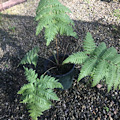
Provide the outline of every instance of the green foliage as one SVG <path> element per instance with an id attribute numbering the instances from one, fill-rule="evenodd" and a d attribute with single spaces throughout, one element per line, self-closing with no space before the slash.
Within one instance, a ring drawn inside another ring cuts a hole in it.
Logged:
<path id="1" fill-rule="evenodd" d="M 118 89 L 116 88 L 120 87 L 120 54 L 118 54 L 116 49 L 113 47 L 107 48 L 104 42 L 102 42 L 99 46 L 95 46 L 95 44 L 90 33 L 87 33 L 86 38 L 83 45 L 84 51 L 82 52 L 73 53 L 73 54 L 69 56 L 66 60 L 63 61 L 63 64 L 71 62 L 69 63 L 72 63 L 82 65 L 78 79 L 78 81 L 87 76 L 91 76 L 93 80 L 92 85 L 93 86 L 97 85 L 101 80 L 105 81 L 108 87 L 108 93 L 114 86 L 114 89 Z"/>
<path id="2" fill-rule="evenodd" d="M 18 92 L 18 94 L 22 94 L 22 99 L 21 103 L 26 103 L 28 107 L 30 115 L 31 116 L 33 120 L 37 120 L 37 117 L 43 114 L 41 113 L 44 112 L 46 110 L 50 109 L 50 108 L 52 104 L 50 100 L 59 100 L 59 99 L 55 93 L 53 91 L 54 88 L 62 88 L 62 85 L 58 82 L 59 81 L 54 79 L 56 78 L 49 76 L 45 75 L 47 76 L 42 75 L 39 80 L 38 75 L 39 74 L 35 73 L 36 72 L 32 69 L 29 69 L 24 67 L 25 71 L 25 75 L 28 81 L 28 84 L 26 84 L 22 87 L 21 88 Z"/>
<path id="3" fill-rule="evenodd" d="M 77 64 L 81 64 L 86 60 L 88 56 L 83 52 L 78 52 L 76 53 L 75 53 L 70 56 L 69 57 L 69 58 L 64 60 L 63 63 L 63 64 L 71 62 L 72 63 Z"/>
<path id="4" fill-rule="evenodd" d="M 33 64 L 36 68 L 38 57 L 39 47 L 37 46 L 35 47 L 26 54 L 21 61 L 19 65 L 22 64 L 28 64 L 26 63 Z"/>
<path id="5" fill-rule="evenodd" d="M 83 47 L 84 49 L 84 53 L 89 54 L 93 52 L 96 46 L 94 42 L 94 39 L 93 39 L 91 34 L 88 32 L 85 39 L 83 45 L 84 43 Z"/>
<path id="6" fill-rule="evenodd" d="M 36 11 L 36 21 L 38 21 L 38 24 L 36 28 L 36 35 L 37 35 L 41 32 L 44 27 L 45 29 L 45 33 L 46 45 L 48 46 L 53 39 L 55 38 L 56 34 L 64 35 L 76 37 L 76 33 L 74 32 L 73 31 L 72 25 L 73 27 L 74 25 L 74 23 L 73 22 L 66 13 L 71 12 L 69 9 L 64 6 L 57 0 L 40 0 L 39 4 Z"/>
<path id="7" fill-rule="evenodd" d="M 26 84 L 22 87 L 21 88 L 18 92 L 18 94 L 22 94 L 22 99 L 21 103 L 26 103 L 29 110 L 30 116 L 31 116 L 33 120 L 37 120 L 37 116 L 38 117 L 46 110 L 50 109 L 50 108 L 52 104 L 50 100 L 59 100 L 55 92 L 54 94 L 53 89 L 56 88 L 63 88 L 63 86 L 58 82 L 59 81 L 54 79 L 56 78 L 46 75 L 41 75 L 40 79 L 39 77 L 38 79 L 38 75 L 35 71 L 35 70 L 24 67 L 25 71 L 25 75 L 28 82 L 28 84 Z M 20 64 L 34 64 L 35 66 L 37 65 L 38 51 L 39 51 L 38 47 L 35 47 L 27 53 L 21 61 Z"/>

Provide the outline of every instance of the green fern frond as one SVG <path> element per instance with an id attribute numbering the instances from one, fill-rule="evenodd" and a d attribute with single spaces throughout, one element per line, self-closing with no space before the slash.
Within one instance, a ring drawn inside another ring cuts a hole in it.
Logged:
<path id="1" fill-rule="evenodd" d="M 109 67 L 109 69 L 106 76 L 106 82 L 108 90 L 108 92 L 111 90 L 114 85 L 114 81 L 116 77 L 116 66 L 111 64 Z"/>
<path id="2" fill-rule="evenodd" d="M 96 47 L 93 53 L 94 54 L 98 57 L 101 57 L 107 48 L 105 43 L 103 42 L 101 43 L 99 43 L 101 44 L 97 46 L 99 47 Z"/>
<path id="3" fill-rule="evenodd" d="M 30 103 L 28 107 L 29 111 L 27 112 L 29 112 L 31 117 L 32 117 L 33 120 L 37 120 L 37 117 L 42 115 L 43 113 L 42 112 L 46 110 L 50 109 L 51 105 L 50 103 L 45 103 L 39 104 L 37 101 L 36 103 L 32 104 L 34 103 Z"/>
<path id="4" fill-rule="evenodd" d="M 42 75 L 40 79 L 41 83 L 41 85 L 45 85 L 43 87 L 47 88 L 48 90 L 48 88 L 52 89 L 57 88 L 63 88 L 63 86 L 61 85 L 62 84 L 57 81 L 59 80 L 55 80 L 55 78 L 47 75 L 45 76 Z"/>
<path id="5" fill-rule="evenodd" d="M 26 90 L 29 90 L 33 92 L 34 90 L 32 84 L 26 84 L 22 87 L 21 88 L 18 92 L 18 94 L 22 94 L 26 92 Z"/>
<path id="6" fill-rule="evenodd" d="M 25 68 L 27 67 L 24 67 L 25 71 L 25 75 L 27 79 L 30 83 L 32 83 L 36 82 L 36 80 L 38 76 L 37 72 L 36 74 L 35 71 L 36 70 Z"/>
<path id="7" fill-rule="evenodd" d="M 104 53 L 102 57 L 102 59 L 104 59 L 108 60 L 114 57 L 117 53 L 116 49 L 113 47 L 111 47 L 107 49 Z"/>
<path id="8" fill-rule="evenodd" d="M 47 47 L 50 43 L 55 37 L 57 33 L 57 29 L 55 25 L 53 24 L 52 24 L 48 26 L 47 27 L 45 30 L 45 38 L 47 41 L 46 42 Z M 51 33 L 51 31 L 52 31 L 52 32 Z"/>
<path id="9" fill-rule="evenodd" d="M 40 21 L 39 20 L 43 22 L 42 20 L 46 19 L 45 20 L 45 22 L 48 18 L 51 22 L 51 19 L 48 17 L 52 17 L 51 18 L 53 17 L 47 14 L 51 14 L 50 13 L 52 9 L 53 8 L 47 9 L 48 8 L 44 9 L 38 12 L 35 18 L 36 21 Z"/>
<path id="10" fill-rule="evenodd" d="M 48 89 L 47 88 L 45 96 L 49 101 L 49 99 L 56 100 L 58 101 L 59 99 L 55 93 L 52 91 L 54 90 Z"/>
<path id="11" fill-rule="evenodd" d="M 70 9 L 69 9 L 61 4 L 57 5 L 53 7 L 53 12 L 56 12 L 59 13 L 57 12 L 61 13 L 65 12 L 66 13 L 71 13 Z"/>
<path id="12" fill-rule="evenodd" d="M 88 54 L 92 53 L 95 49 L 96 46 L 93 38 L 92 37 L 91 33 L 87 32 L 87 34 L 83 43 L 84 52 L 87 54 Z"/>
<path id="13" fill-rule="evenodd" d="M 40 0 L 39 4 L 36 11 L 37 13 L 41 10 L 49 7 L 49 6 L 53 7 L 52 6 L 62 5 L 61 4 L 58 0 Z"/>
<path id="14" fill-rule="evenodd" d="M 117 54 L 111 58 L 108 59 L 114 64 L 120 64 L 120 54 Z"/>
<path id="15" fill-rule="evenodd" d="M 72 23 L 72 21 L 68 16 L 68 15 L 62 13 L 67 12 L 65 13 L 70 12 L 71 12 L 69 9 L 62 5 L 58 5 L 56 6 L 48 7 L 50 6 L 43 8 L 45 9 L 38 10 L 40 11 L 35 14 L 37 14 L 35 18 L 37 22 L 39 20 L 40 20 L 45 17 L 48 16 L 48 19 L 51 15 L 54 15 L 55 18 L 53 19 L 58 18 L 60 19 L 61 18 L 56 16 L 59 16 L 61 13 L 61 15 L 66 15 L 67 16 L 62 17 L 62 16 L 61 17 L 67 22 L 68 19 L 70 22 L 70 19 Z M 67 20 L 65 20 L 65 17 L 66 17 Z M 54 14 L 52 14 L 52 13 L 53 13 Z"/>
<path id="16" fill-rule="evenodd" d="M 80 71 L 80 73 L 78 77 L 78 81 L 87 76 L 91 76 L 93 79 L 92 87 L 96 85 L 102 80 L 106 82 L 108 89 L 108 93 L 114 86 L 114 89 L 119 88 L 120 90 L 120 54 L 117 54 L 117 50 L 113 47 L 107 48 L 104 42 L 102 42 L 99 46 L 95 47 L 95 44 L 92 37 L 90 33 L 87 33 L 86 38 L 83 45 L 84 51 L 82 52 L 75 53 L 71 55 L 63 61 L 63 64 L 70 63 L 68 62 L 72 63 L 82 65 L 82 67 Z M 91 38 L 91 43 L 90 41 Z M 93 45 L 93 49 L 92 47 Z"/>
<path id="17" fill-rule="evenodd" d="M 52 15 L 50 16 L 46 15 L 45 17 L 41 19 L 36 28 L 36 35 L 37 35 L 41 32 L 44 27 L 46 28 L 47 27 L 48 29 L 48 24 L 52 24 L 53 22 L 53 16 Z"/>
<path id="18" fill-rule="evenodd" d="M 120 86 L 120 66 L 118 69 L 117 67 L 116 74 L 116 79 L 114 79 L 114 90 L 117 89 L 118 86 Z"/>
<path id="19" fill-rule="evenodd" d="M 57 24 L 58 26 L 58 30 L 61 36 L 62 35 L 72 36 L 76 38 L 77 38 L 77 35 L 73 30 L 72 26 L 65 24 L 67 23 L 61 23 L 63 24 L 59 23 Z"/>
<path id="20" fill-rule="evenodd" d="M 18 94 L 22 94 L 22 101 L 20 102 L 25 103 L 26 103 L 28 107 L 30 115 L 33 118 L 31 119 L 37 120 L 37 117 L 43 114 L 41 113 L 44 112 L 46 110 L 51 109 L 49 108 L 53 105 L 52 104 L 50 100 L 59 100 L 59 99 L 55 93 L 53 91 L 54 88 L 63 88 L 63 86 L 58 82 L 59 81 L 54 79 L 56 78 L 46 75 L 47 76 L 41 75 L 40 79 L 38 78 L 38 74 L 36 73 L 35 72 L 33 69 L 29 69 L 24 67 L 25 69 L 25 75 L 27 79 L 30 82 L 22 87 L 21 88 L 18 92 Z"/>
<path id="21" fill-rule="evenodd" d="M 83 52 L 76 52 L 78 53 L 74 53 L 67 58 L 63 61 L 63 64 L 68 63 L 81 64 L 85 62 L 85 60 L 89 57 Z"/>
<path id="22" fill-rule="evenodd" d="M 36 11 L 36 21 L 38 21 L 38 24 L 36 28 L 36 35 L 38 35 L 44 27 L 45 29 L 45 38 L 47 42 L 46 43 L 47 47 L 49 45 L 52 40 L 54 40 L 55 36 L 60 33 L 60 35 L 65 35 L 70 36 L 77 37 L 76 33 L 73 30 L 72 26 L 74 26 L 74 23 L 73 22 L 66 13 L 68 12 L 72 12 L 69 9 L 64 6 L 57 0 L 46 0 L 48 1 L 41 0 L 39 3 L 38 7 Z"/>
<path id="23" fill-rule="evenodd" d="M 35 47 L 26 54 L 21 61 L 19 65 L 22 64 L 28 64 L 26 63 L 33 64 L 36 68 L 38 57 L 38 55 L 39 47 L 37 46 Z"/>
<path id="24" fill-rule="evenodd" d="M 93 87 L 97 85 L 100 81 L 101 80 L 104 78 L 106 71 L 106 70 L 108 66 L 107 67 L 108 63 L 104 60 L 101 61 L 97 64 L 93 74 L 93 80 L 92 85 Z"/>
<path id="25" fill-rule="evenodd" d="M 56 14 L 54 18 L 57 22 L 58 20 L 60 24 L 61 23 L 63 22 L 65 25 L 69 24 L 67 25 L 71 24 L 74 25 L 73 21 L 71 20 L 67 14 L 59 13 L 60 14 Z"/>
<path id="26" fill-rule="evenodd" d="M 90 74 L 95 66 L 96 62 L 97 62 L 97 58 L 89 58 L 91 59 L 87 59 L 85 63 L 83 65 L 78 78 L 78 80 L 79 82 L 82 78 L 87 76 L 90 75 Z"/>

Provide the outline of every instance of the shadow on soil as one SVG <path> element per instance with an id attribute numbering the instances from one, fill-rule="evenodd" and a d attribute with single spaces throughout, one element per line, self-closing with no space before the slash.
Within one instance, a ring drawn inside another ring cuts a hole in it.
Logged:
<path id="1" fill-rule="evenodd" d="M 21 119 L 27 120 L 29 119 L 27 111 L 24 105 L 20 104 L 19 101 L 19 97 L 17 94 L 17 92 L 23 84 L 27 83 L 25 79 L 24 72 L 22 66 L 18 67 L 17 66 L 27 51 L 34 47 L 37 44 L 40 48 L 40 53 L 39 64 L 37 70 L 40 74 L 44 73 L 43 65 L 44 59 L 50 55 L 49 50 L 53 51 L 55 48 L 54 42 L 50 43 L 52 47 L 46 47 L 45 45 L 45 41 L 42 32 L 39 36 L 35 37 L 35 31 L 36 23 L 34 22 L 34 18 L 29 16 L 25 16 L 7 15 L 3 14 L 2 16 L 2 20 L 0 23 L 0 93 L 2 105 L 1 104 L 2 110 L 2 115 L 1 120 L 12 119 Z M 67 48 L 67 54 L 83 49 L 81 47 L 83 39 L 84 39 L 86 32 L 91 32 L 97 44 L 98 44 L 103 41 L 107 44 L 108 48 L 110 46 L 114 46 L 118 51 L 120 54 L 120 40 L 119 42 L 120 36 L 120 26 L 110 25 L 106 25 L 101 21 L 103 20 L 97 20 L 99 21 L 90 22 L 78 21 L 74 21 L 75 23 L 75 30 L 77 33 L 79 37 L 77 41 L 75 38 L 69 37 L 60 37 L 60 43 L 59 41 L 60 48 L 63 48 L 63 53 L 66 49 L 64 44 L 69 44 Z M 111 94 L 105 93 L 106 91 L 99 90 L 95 88 L 90 88 L 89 86 L 89 89 L 96 89 L 96 92 L 100 92 L 101 95 L 106 97 L 107 96 L 108 100 L 111 101 L 111 99 L 117 103 L 115 104 L 120 104 L 120 101 L 114 100 L 117 98 L 112 99 Z M 52 118 L 54 115 L 49 110 L 48 117 Z M 55 119 L 60 118 L 58 115 Z M 74 91 L 74 87 L 70 89 L 72 90 L 73 89 Z M 45 118 L 43 114 L 43 119 Z M 118 112 L 118 116 L 120 115 Z M 64 40 L 64 42 L 61 41 Z M 81 117 L 80 115 L 79 118 Z"/>

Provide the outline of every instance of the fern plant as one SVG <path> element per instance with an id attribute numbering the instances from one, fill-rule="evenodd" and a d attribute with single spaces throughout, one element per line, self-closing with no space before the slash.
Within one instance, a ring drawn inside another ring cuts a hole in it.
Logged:
<path id="1" fill-rule="evenodd" d="M 37 120 L 37 116 L 38 117 L 46 110 L 50 109 L 50 108 L 52 104 L 50 100 L 59 100 L 55 92 L 54 94 L 53 89 L 56 88 L 63 88 L 63 86 L 58 82 L 59 81 L 54 79 L 56 78 L 46 75 L 41 75 L 40 79 L 39 77 L 38 79 L 38 74 L 32 69 L 33 68 L 29 69 L 25 67 L 24 66 L 25 71 L 25 75 L 28 82 L 28 84 L 26 84 L 22 87 L 21 88 L 17 93 L 22 95 L 22 99 L 21 103 L 26 103 L 29 110 L 30 116 L 31 116 L 33 120 Z M 28 64 L 26 63 L 33 64 L 35 67 L 37 63 L 37 61 L 38 47 L 35 47 L 27 53 L 21 61 L 20 64 Z"/>
<path id="2" fill-rule="evenodd" d="M 88 32 L 84 41 L 83 46 L 84 51 L 82 52 L 73 53 L 73 54 L 69 56 L 66 60 L 63 61 L 63 64 L 71 62 L 69 63 L 72 63 L 82 65 L 82 67 L 80 71 L 80 73 L 78 77 L 78 81 L 79 81 L 83 78 L 87 76 L 91 76 L 93 80 L 92 85 L 93 87 L 98 84 L 101 80 L 105 81 L 106 85 L 107 83 L 108 93 L 114 86 L 114 89 L 117 89 L 118 86 L 120 89 L 120 54 L 118 54 L 116 49 L 113 47 L 107 48 L 105 43 L 103 42 L 98 46 L 95 45 L 94 39 L 93 39 L 91 34 Z"/>
<path id="3" fill-rule="evenodd" d="M 74 23 L 73 22 L 66 13 L 71 12 L 69 9 L 64 6 L 57 0 L 40 0 L 39 4 L 36 11 L 36 21 L 38 21 L 38 24 L 36 28 L 36 35 L 38 35 L 44 27 L 45 29 L 45 33 L 46 45 L 48 46 L 53 39 L 54 41 L 54 39 L 59 32 L 60 35 L 64 35 L 76 37 L 77 36 L 75 32 L 73 30 L 72 26 L 74 26 Z M 57 39 L 56 40 L 57 42 Z"/>

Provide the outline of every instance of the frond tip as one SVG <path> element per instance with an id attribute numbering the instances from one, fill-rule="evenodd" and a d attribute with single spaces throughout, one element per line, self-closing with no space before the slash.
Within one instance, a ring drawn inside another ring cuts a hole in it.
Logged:
<path id="1" fill-rule="evenodd" d="M 84 52 L 87 54 L 91 54 L 94 50 L 96 46 L 93 38 L 92 37 L 91 33 L 87 32 L 87 34 L 85 38 L 84 43 L 83 42 L 84 46 L 83 44 Z"/>
<path id="2" fill-rule="evenodd" d="M 39 47 L 37 46 L 35 47 L 27 53 L 26 54 L 21 61 L 19 65 L 22 64 L 33 64 L 36 68 L 38 57 Z"/>

